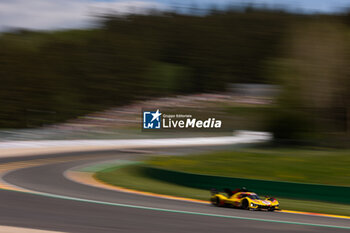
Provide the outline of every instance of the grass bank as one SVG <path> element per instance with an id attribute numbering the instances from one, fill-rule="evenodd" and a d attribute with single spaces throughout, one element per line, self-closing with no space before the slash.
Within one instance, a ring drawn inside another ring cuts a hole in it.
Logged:
<path id="1" fill-rule="evenodd" d="M 155 157 L 145 162 L 150 165 L 167 169 L 193 173 L 242 178 L 261 179 L 270 180 L 333 185 L 350 186 L 350 150 L 339 150 L 335 151 L 325 150 L 282 149 L 284 148 L 272 149 L 250 148 L 252 149 L 244 149 L 237 151 L 229 151 L 213 152 L 199 155 Z"/>
<path id="2" fill-rule="evenodd" d="M 132 165 L 128 166 L 111 168 L 100 171 L 95 174 L 96 178 L 110 184 L 123 187 L 144 191 L 162 194 L 173 195 L 175 196 L 193 198 L 203 200 L 208 200 L 210 195 L 209 191 L 186 187 L 161 181 L 144 176 L 141 168 L 137 165 Z M 296 200 L 281 198 L 277 197 L 281 204 L 282 209 L 294 210 L 323 213 L 345 215 L 350 216 L 350 206 L 338 204 L 314 201 Z"/>

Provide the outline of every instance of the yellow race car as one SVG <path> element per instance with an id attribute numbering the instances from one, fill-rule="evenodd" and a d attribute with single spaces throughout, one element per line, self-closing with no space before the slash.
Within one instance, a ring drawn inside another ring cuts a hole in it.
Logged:
<path id="1" fill-rule="evenodd" d="M 269 197 L 265 197 L 265 199 L 261 199 L 256 193 L 249 191 L 245 188 L 239 188 L 233 191 L 229 189 L 224 189 L 224 192 L 220 192 L 215 189 L 211 189 L 211 196 L 210 200 L 213 205 L 218 206 L 230 206 L 250 210 L 265 210 L 270 211 L 279 210 L 279 202 L 275 198 Z"/>

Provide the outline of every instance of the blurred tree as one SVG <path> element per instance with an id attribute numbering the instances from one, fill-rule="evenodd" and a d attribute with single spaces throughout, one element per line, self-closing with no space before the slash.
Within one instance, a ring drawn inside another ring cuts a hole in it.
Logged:
<path id="1" fill-rule="evenodd" d="M 277 11 L 251 8 L 245 11 L 241 9 L 229 9 L 225 11 L 214 10 L 206 14 L 197 12 L 191 15 L 172 12 L 153 12 L 147 15 L 129 15 L 125 16 L 106 15 L 100 17 L 102 27 L 91 30 L 72 30 L 52 32 L 42 32 L 20 31 L 12 33 L 3 33 L 0 38 L 0 127 L 4 128 L 36 126 L 32 124 L 36 121 L 38 125 L 53 121 L 52 113 L 55 121 L 64 121 L 94 111 L 102 110 L 112 106 L 124 105 L 136 99 L 184 93 L 224 91 L 228 83 L 236 82 L 253 83 L 271 83 L 270 77 L 266 75 L 266 71 L 274 67 L 273 62 L 281 65 L 278 70 L 285 70 L 284 75 L 273 73 L 280 78 L 277 82 L 285 86 L 286 90 L 283 95 L 283 103 L 292 102 L 306 106 L 347 106 L 348 92 L 347 64 L 349 57 L 346 51 L 349 44 L 347 40 L 348 27 L 340 23 L 346 16 L 325 16 L 299 15 Z M 32 112 L 48 112 L 37 119 L 41 116 Z M 318 89 L 311 93 L 309 89 Z M 342 100 L 344 105 L 338 105 Z M 282 49 L 284 45 L 289 49 Z"/>
<path id="2" fill-rule="evenodd" d="M 350 44 L 349 29 L 338 20 L 322 19 L 317 18 L 308 21 L 307 23 L 294 25 L 290 31 L 290 35 L 286 41 L 286 49 L 285 57 L 275 60 L 274 65 L 275 73 L 279 77 L 284 89 L 280 98 L 280 106 L 284 108 L 284 113 L 288 108 L 288 114 L 280 114 L 278 120 L 274 119 L 275 123 L 274 132 L 277 139 L 291 139 L 300 140 L 305 133 L 316 130 L 317 134 L 346 132 L 346 112 L 349 107 L 349 76 L 350 72 L 349 65 L 349 48 Z M 283 128 L 280 124 L 284 124 Z"/>

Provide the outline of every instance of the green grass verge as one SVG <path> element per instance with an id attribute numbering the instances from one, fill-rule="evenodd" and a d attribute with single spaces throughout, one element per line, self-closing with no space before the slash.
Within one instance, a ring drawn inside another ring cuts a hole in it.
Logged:
<path id="1" fill-rule="evenodd" d="M 141 168 L 136 165 L 131 165 L 129 166 L 111 168 L 97 172 L 95 175 L 96 178 L 102 181 L 110 184 L 127 188 L 150 192 L 161 194 L 173 195 L 175 196 L 193 198 L 203 200 L 208 200 L 210 195 L 209 191 L 186 187 L 166 182 L 161 181 L 144 176 Z M 350 216 L 350 205 L 344 205 L 331 203 L 311 201 L 286 199 L 277 197 L 281 204 L 282 209 L 305 211 L 332 214 L 345 215 Z"/>
<path id="2" fill-rule="evenodd" d="M 113 170 L 113 168 L 106 169 L 95 173 L 95 177 L 100 180 L 107 183 L 118 186 L 144 191 L 162 194 L 166 194 L 171 195 L 182 197 L 188 197 L 205 200 L 208 200 L 209 191 L 206 191 L 193 188 L 186 187 L 154 179 L 144 176 L 142 170 L 139 166 L 135 165 L 132 165 L 123 167 L 116 166 Z"/>
<path id="3" fill-rule="evenodd" d="M 350 186 L 350 151 L 346 150 L 331 151 L 325 150 L 281 149 L 270 149 L 252 148 L 250 149 L 242 149 L 238 151 L 226 151 L 216 152 L 200 155 L 155 157 L 146 161 L 149 165 L 163 168 L 173 170 L 210 175 L 269 180 L 278 181 L 283 181 L 335 185 Z"/>

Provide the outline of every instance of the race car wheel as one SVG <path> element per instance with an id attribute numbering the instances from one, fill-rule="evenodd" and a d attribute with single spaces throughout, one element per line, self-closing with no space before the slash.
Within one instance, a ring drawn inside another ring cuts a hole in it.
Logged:
<path id="1" fill-rule="evenodd" d="M 216 197 L 215 200 L 215 205 L 217 206 L 221 206 L 221 202 L 219 197 Z"/>
<path id="2" fill-rule="evenodd" d="M 215 197 L 210 199 L 212 205 L 217 206 L 219 206 L 220 200 L 218 197 Z"/>
<path id="3" fill-rule="evenodd" d="M 212 205 L 217 206 L 217 197 L 213 198 L 210 199 Z"/>
<path id="4" fill-rule="evenodd" d="M 242 209 L 246 209 L 249 210 L 249 204 L 248 200 L 245 199 L 243 200 L 241 205 Z"/>

